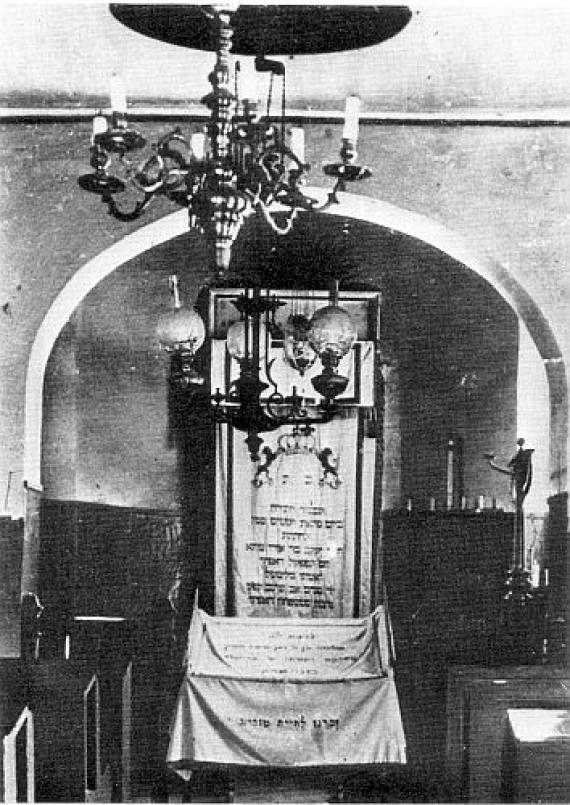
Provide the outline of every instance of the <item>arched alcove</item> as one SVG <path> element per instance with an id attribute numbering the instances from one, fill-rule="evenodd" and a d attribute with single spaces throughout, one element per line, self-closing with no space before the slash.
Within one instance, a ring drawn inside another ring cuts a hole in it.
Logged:
<path id="1" fill-rule="evenodd" d="M 396 509 L 411 498 L 414 506 L 446 505 L 446 445 L 451 432 L 464 440 L 464 485 L 469 509 L 477 498 L 507 509 L 511 507 L 509 482 L 496 476 L 482 457 L 490 449 L 506 461 L 512 455 L 520 424 L 537 414 L 522 398 L 519 368 L 545 374 L 548 393 L 539 398 L 538 418 L 548 422 L 549 446 L 537 463 L 539 479 L 535 512 L 545 514 L 548 494 L 564 491 L 565 474 L 559 447 L 567 445 L 567 397 L 564 361 L 545 316 L 501 266 L 475 256 L 461 237 L 418 215 L 360 197 L 347 196 L 324 216 L 301 215 L 289 241 L 247 224 L 234 251 L 236 276 L 255 272 L 268 287 L 326 287 L 329 260 L 350 288 L 379 291 L 383 296 L 380 350 L 385 351 L 384 450 L 376 479 L 383 510 Z M 209 277 L 204 243 L 196 233 L 188 231 L 186 214 L 177 213 L 132 234 L 81 268 L 55 301 L 38 332 L 30 359 L 26 397 L 26 477 L 30 488 L 41 489 L 42 471 L 48 498 L 167 512 L 182 521 L 182 547 L 200 578 L 212 579 L 211 536 L 214 526 L 212 439 L 186 404 L 181 418 L 174 422 L 167 392 L 167 361 L 153 335 L 155 320 L 168 301 L 167 276 L 175 270 L 181 277 L 185 299 L 192 302 Z M 26 540 L 23 578 L 32 590 L 38 543 L 35 535 Z M 210 582 L 200 588 L 209 609 L 213 593 Z M 525 344 L 525 360 L 521 362 L 520 343 Z"/>
<path id="2" fill-rule="evenodd" d="M 351 221 L 356 225 L 407 238 L 417 258 L 423 247 L 441 255 L 443 269 L 451 278 L 452 266 L 460 266 L 481 277 L 501 296 L 528 330 L 546 370 L 550 399 L 549 425 L 550 435 L 549 461 L 552 491 L 564 491 L 565 456 L 561 458 L 560 447 L 567 444 L 567 395 L 564 362 L 546 318 L 522 287 L 499 265 L 476 255 L 459 235 L 424 217 L 379 201 L 343 194 L 341 203 L 329 210 L 327 216 Z M 82 267 L 54 301 L 36 336 L 29 360 L 26 389 L 25 478 L 30 487 L 41 488 L 42 408 L 45 368 L 57 338 L 83 299 L 119 267 L 136 261 L 161 245 L 185 237 L 194 237 L 187 233 L 187 220 L 185 212 L 178 212 L 128 236 Z M 205 278 L 204 265 L 197 269 L 200 260 L 195 260 L 190 269 L 191 276 Z M 369 272 L 362 268 L 360 279 L 374 286 L 374 269 L 372 265 Z M 309 189 L 313 195 L 319 196 L 319 190 Z M 421 277 L 421 266 L 416 266 L 416 270 Z M 196 291 L 196 287 L 188 289 L 191 295 Z"/>
<path id="3" fill-rule="evenodd" d="M 341 277 L 341 287 L 381 292 L 380 352 L 388 362 L 386 373 L 385 429 L 386 433 L 383 508 L 395 508 L 408 498 L 425 507 L 432 497 L 442 507 L 446 496 L 446 448 L 449 435 L 460 436 L 464 440 L 465 494 L 469 508 L 481 497 L 509 507 L 509 483 L 498 483 L 482 457 L 490 447 L 509 457 L 517 435 L 517 403 L 518 319 L 506 302 L 485 280 L 436 249 L 405 234 L 373 224 L 353 221 L 347 232 L 346 219 L 331 215 L 317 219 L 301 215 L 294 233 L 287 240 L 274 237 L 267 228 L 246 228 L 236 250 L 235 275 L 256 274 L 261 283 L 283 288 L 326 288 L 328 275 Z M 57 338 L 46 367 L 43 411 L 42 482 L 48 497 L 149 508 L 177 508 L 184 492 L 176 456 L 172 415 L 168 402 L 166 375 L 168 363 L 153 333 L 156 320 L 169 303 L 167 278 L 175 266 L 185 299 L 193 300 L 209 273 L 202 239 L 187 231 L 134 257 L 106 276 L 85 296 Z M 200 428 L 182 423 L 190 449 Z"/>

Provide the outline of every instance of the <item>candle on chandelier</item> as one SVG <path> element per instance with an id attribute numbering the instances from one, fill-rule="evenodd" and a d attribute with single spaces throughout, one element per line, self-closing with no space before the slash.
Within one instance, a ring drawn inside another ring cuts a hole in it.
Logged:
<path id="1" fill-rule="evenodd" d="M 111 86 L 110 90 L 111 104 L 112 112 L 125 115 L 127 111 L 127 101 L 125 84 L 123 78 L 114 72 L 111 77 Z"/>
<path id="2" fill-rule="evenodd" d="M 204 160 L 206 151 L 206 137 L 205 133 L 200 131 L 201 132 L 195 132 L 191 135 L 190 142 L 191 151 L 194 158 L 200 161 Z"/>
<path id="3" fill-rule="evenodd" d="M 100 134 L 102 134 L 107 131 L 108 125 L 106 117 L 99 111 L 93 118 L 92 127 L 92 132 L 93 136 Z"/>
<path id="4" fill-rule="evenodd" d="M 358 137 L 360 102 L 360 97 L 353 94 L 346 97 L 344 124 L 342 138 L 356 144 Z"/>
<path id="5" fill-rule="evenodd" d="M 245 59 L 238 62 L 239 68 L 239 93 L 241 101 L 247 101 L 251 104 L 256 104 L 259 99 L 259 95 L 257 83 L 257 75 L 253 61 Z"/>
<path id="6" fill-rule="evenodd" d="M 301 127 L 292 127 L 290 131 L 290 148 L 293 153 L 302 164 L 305 160 L 305 144 L 304 129 Z"/>

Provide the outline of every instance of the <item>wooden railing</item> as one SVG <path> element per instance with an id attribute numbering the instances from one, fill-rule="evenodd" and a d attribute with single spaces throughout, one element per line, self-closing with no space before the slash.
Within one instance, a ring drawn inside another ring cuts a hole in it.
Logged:
<path id="1" fill-rule="evenodd" d="M 4 752 L 0 754 L 0 801 L 79 802 L 115 801 L 124 802 L 151 795 L 160 800 L 166 796 L 169 777 L 166 766 L 168 726 L 179 681 L 171 671 L 179 665 L 169 653 L 173 640 L 169 623 L 169 607 L 167 601 L 158 614 L 152 610 L 134 624 L 120 618 L 88 616 L 57 617 L 41 606 L 34 606 L 27 625 L 22 631 L 22 658 L 0 662 L 0 738 L 5 736 Z"/>
<path id="2" fill-rule="evenodd" d="M 124 639 L 123 623 L 102 624 L 78 623 L 75 632 L 72 624 L 54 656 L 52 643 L 49 656 L 44 657 L 41 650 L 27 652 L 25 662 L 6 672 L 5 688 L 9 685 L 18 691 L 19 710 L 8 700 L 10 707 L 4 706 L 4 733 L 3 774 L 4 800 L 8 802 L 127 802 L 131 800 L 132 695 L 133 666 L 128 640 Z"/>
<path id="3" fill-rule="evenodd" d="M 3 770 L 4 802 L 24 802 L 31 803 L 35 802 L 34 734 L 34 719 L 31 711 L 27 705 L 20 714 L 14 726 L 3 739 Z"/>
<path id="4" fill-rule="evenodd" d="M 94 673 L 83 692 L 83 763 L 85 794 L 85 800 L 89 802 L 98 801 L 101 790 L 104 786 L 101 764 L 101 705 L 99 677 Z"/>
<path id="5" fill-rule="evenodd" d="M 132 660 L 127 664 L 122 677 L 121 692 L 121 776 L 120 784 L 121 786 L 121 802 L 131 802 L 132 754 L 131 750 L 132 736 L 132 687 L 133 665 Z"/>

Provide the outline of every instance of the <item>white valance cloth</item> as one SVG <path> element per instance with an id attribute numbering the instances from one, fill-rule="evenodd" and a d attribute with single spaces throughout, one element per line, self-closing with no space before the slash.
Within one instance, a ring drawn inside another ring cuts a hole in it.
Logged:
<path id="1" fill-rule="evenodd" d="M 385 612 L 381 606 L 369 617 L 358 619 L 234 618 L 211 617 L 199 609 L 194 612 L 189 635 L 187 671 L 181 686 L 172 725 L 167 760 L 171 767 L 187 778 L 194 764 L 201 763 L 289 766 L 395 763 L 406 762 L 405 739 L 391 662 L 391 646 Z"/>

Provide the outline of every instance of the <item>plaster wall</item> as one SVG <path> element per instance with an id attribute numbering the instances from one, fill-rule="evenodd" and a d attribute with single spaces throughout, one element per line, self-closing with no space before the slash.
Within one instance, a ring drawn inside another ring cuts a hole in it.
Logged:
<path id="1" fill-rule="evenodd" d="M 528 292 L 548 322 L 553 338 L 540 333 L 531 315 L 526 322 L 544 360 L 570 356 L 570 322 L 567 315 L 570 284 L 566 266 L 570 255 L 570 203 L 567 190 L 570 180 L 570 132 L 566 127 L 406 126 L 361 126 L 360 159 L 374 170 L 372 180 L 358 185 L 357 192 L 423 215 L 459 234 L 478 256 L 496 261 L 508 274 Z M 7 163 L 0 179 L 1 220 L 0 379 L 2 402 L 0 413 L 0 437 L 4 446 L 0 460 L 0 485 L 5 490 L 10 476 L 9 514 L 21 514 L 25 376 L 33 339 L 54 298 L 80 267 L 126 234 L 171 211 L 171 207 L 160 199 L 144 219 L 127 225 L 109 218 L 98 197 L 87 194 L 77 186 L 77 177 L 87 171 L 88 126 L 82 123 L 16 124 L 2 125 L 0 136 Z M 318 168 L 325 162 L 336 159 L 341 127 L 307 124 L 307 159 L 314 167 L 310 179 L 317 185 L 327 186 Z M 144 127 L 151 139 L 172 126 L 149 123 Z M 566 461 L 566 446 L 561 446 L 561 483 Z"/>
<path id="2" fill-rule="evenodd" d="M 481 495 L 507 508 L 510 504 L 508 484 L 498 484 L 481 456 L 490 446 L 510 457 L 516 437 L 517 404 L 518 320 L 503 299 L 480 277 L 423 245 L 391 233 L 370 233 L 363 227 L 352 239 L 368 241 L 351 273 L 353 283 L 368 280 L 382 295 L 380 350 L 389 348 L 399 370 L 386 396 L 385 479 L 388 488 L 383 508 L 399 507 L 408 498 L 425 508 L 432 497 L 443 507 L 446 499 L 447 443 L 450 434 L 464 441 L 465 485 L 463 492 L 470 506 Z M 170 305 L 167 277 L 175 269 L 180 275 L 183 298 L 192 300 L 195 292 L 188 288 L 207 278 L 207 265 L 201 242 L 190 233 L 163 244 L 120 266 L 90 292 L 62 331 L 45 370 L 41 482 L 48 497 L 155 509 L 178 508 L 184 495 L 192 497 L 196 491 L 183 488 L 176 427 L 187 430 L 183 441 L 190 451 L 204 450 L 200 432 L 185 419 L 177 423 L 167 392 L 168 357 L 161 352 L 153 330 L 160 313 Z M 303 244 L 309 221 L 298 221 L 298 233 L 289 246 L 293 253 Z M 319 277 L 305 277 L 307 285 L 323 284 Z M 259 244 L 258 249 L 270 252 L 270 244 Z M 392 431 L 397 418 L 398 434 Z"/>

